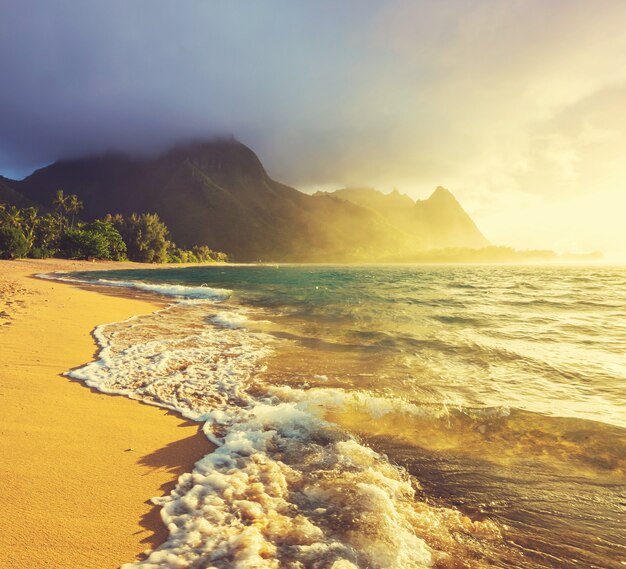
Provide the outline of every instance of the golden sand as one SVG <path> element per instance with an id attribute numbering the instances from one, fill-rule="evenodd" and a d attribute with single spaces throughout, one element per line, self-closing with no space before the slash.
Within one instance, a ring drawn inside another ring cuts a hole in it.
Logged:
<path id="1" fill-rule="evenodd" d="M 97 347 L 90 333 L 96 325 L 151 311 L 158 305 L 145 299 L 106 295 L 66 284 L 33 278 L 32 274 L 62 270 L 125 268 L 121 263 L 93 263 L 53 260 L 0 261 L 0 567 L 13 569 L 56 568 L 113 569 L 164 541 L 166 534 L 157 509 L 149 503 L 149 498 L 169 491 L 180 473 L 191 470 L 193 463 L 210 449 L 197 424 L 192 423 L 175 414 L 121 397 L 102 394 L 60 374 L 93 359 Z"/>

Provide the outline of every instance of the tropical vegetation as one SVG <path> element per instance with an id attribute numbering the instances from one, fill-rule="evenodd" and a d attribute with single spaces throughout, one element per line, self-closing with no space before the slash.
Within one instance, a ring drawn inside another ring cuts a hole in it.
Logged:
<path id="1" fill-rule="evenodd" d="M 63 190 L 57 190 L 48 211 L 43 211 L 34 206 L 22 208 L 0 201 L 0 258 L 11 259 L 26 257 L 37 258 L 57 257 L 75 259 L 125 260 L 153 263 L 185 263 L 227 261 L 227 254 L 214 251 L 205 245 L 196 245 L 190 251 L 181 248 L 171 241 L 168 228 L 155 213 L 132 214 L 126 217 L 120 214 L 111 215 L 89 222 L 81 220 L 78 215 L 83 208 L 83 203 L 75 194 L 66 195 Z"/>

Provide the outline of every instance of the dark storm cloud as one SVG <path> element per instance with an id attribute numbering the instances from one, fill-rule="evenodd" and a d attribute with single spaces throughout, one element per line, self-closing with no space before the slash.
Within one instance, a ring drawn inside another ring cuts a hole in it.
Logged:
<path id="1" fill-rule="evenodd" d="M 8 0 L 0 9 L 0 68 L 3 84 L 0 93 L 0 169 L 24 169 L 65 156 L 95 152 L 110 148 L 152 151 L 181 139 L 231 133 L 257 147 L 276 138 L 285 140 L 285 147 L 297 137 L 324 136 L 315 126 L 335 122 L 352 84 L 363 81 L 358 41 L 349 30 L 367 16 L 366 3 L 346 2 L 340 10 L 330 2 L 316 2 L 307 8 L 295 2 L 247 3 L 208 1 L 117 1 L 113 2 Z M 358 5 L 363 15 L 351 9 Z"/>

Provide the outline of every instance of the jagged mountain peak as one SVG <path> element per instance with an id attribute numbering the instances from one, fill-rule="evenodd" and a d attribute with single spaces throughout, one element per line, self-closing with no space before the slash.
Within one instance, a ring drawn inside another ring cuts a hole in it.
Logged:
<path id="1" fill-rule="evenodd" d="M 428 199 L 428 200 L 445 201 L 451 202 L 458 203 L 458 201 L 454 195 L 447 189 L 442 186 L 438 186 L 436 188 Z"/>
<path id="2" fill-rule="evenodd" d="M 438 186 L 428 199 L 415 202 L 408 196 L 396 190 L 386 195 L 372 188 L 347 188 L 327 194 L 374 210 L 394 226 L 415 237 L 424 249 L 455 247 L 477 248 L 490 245 L 452 193 L 442 186 Z"/>
<path id="3" fill-rule="evenodd" d="M 317 195 L 324 194 L 339 198 L 365 207 L 369 207 L 374 209 L 385 208 L 401 208 L 412 207 L 415 202 L 408 196 L 395 189 L 391 192 L 386 194 L 372 187 L 347 187 L 345 188 L 336 190 L 332 192 L 317 192 Z"/>

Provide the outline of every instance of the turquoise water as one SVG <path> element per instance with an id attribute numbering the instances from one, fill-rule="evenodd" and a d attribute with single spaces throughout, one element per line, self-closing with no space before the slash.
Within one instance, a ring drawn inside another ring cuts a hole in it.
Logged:
<path id="1" fill-rule="evenodd" d="M 97 366 L 77 374 L 94 386 L 174 408 L 205 424 L 205 430 L 243 473 L 262 455 L 287 482 L 280 508 L 246 496 L 245 502 L 264 503 L 264 512 L 247 525 L 238 505 L 226 501 L 218 507 L 239 521 L 202 534 L 202 514 L 216 524 L 215 512 L 187 511 L 184 526 L 205 537 L 201 545 L 190 546 L 189 532 L 172 537 L 146 566 L 159 566 L 159 555 L 193 555 L 218 567 L 233 566 L 233 551 L 245 552 L 241 566 L 359 567 L 616 567 L 623 566 L 626 416 L 626 269 L 606 267 L 409 266 L 397 267 L 279 266 L 274 267 L 216 266 L 180 269 L 74 273 L 73 278 L 165 295 L 180 303 L 156 315 L 102 328 L 98 333 L 106 352 Z M 350 500 L 331 492 L 334 486 L 374 487 L 388 498 L 373 509 L 363 494 Z M 204 476 L 236 476 L 213 455 L 204 466 Z M 287 515 L 291 530 L 269 530 L 269 518 Z M 243 437 L 255 452 L 234 451 L 229 441 Z M 307 529 L 293 530 L 295 518 L 284 509 L 301 512 Z M 165 504 L 179 510 L 184 491 Z M 340 468 L 349 455 L 366 457 Z M 287 466 L 300 482 L 288 482 Z M 223 545 L 242 538 L 234 550 Z M 331 465 L 320 466 L 320 452 Z"/>

